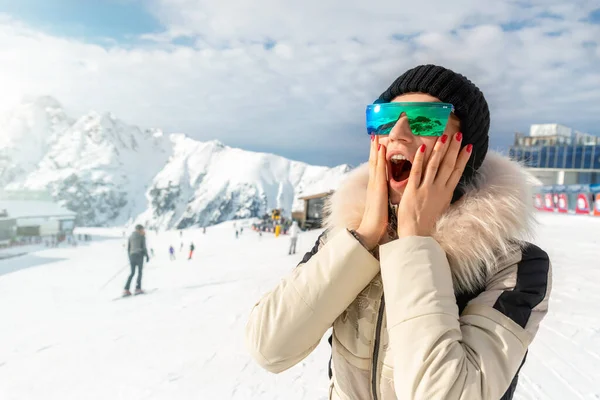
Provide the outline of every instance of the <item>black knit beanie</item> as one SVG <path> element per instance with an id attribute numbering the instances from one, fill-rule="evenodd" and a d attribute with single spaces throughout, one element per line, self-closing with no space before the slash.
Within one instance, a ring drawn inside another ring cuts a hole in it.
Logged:
<path id="1" fill-rule="evenodd" d="M 394 81 L 388 89 L 382 93 L 376 103 L 382 103 L 389 102 L 401 94 L 418 92 L 429 94 L 446 103 L 451 103 L 454 107 L 454 113 L 460 120 L 461 131 L 463 135 L 463 145 L 472 144 L 473 149 L 472 155 L 465 169 L 460 183 L 455 191 L 452 201 L 458 200 L 463 194 L 463 186 L 471 182 L 482 163 L 488 150 L 490 118 L 488 105 L 484 96 L 480 89 L 464 76 L 440 66 L 430 65 L 421 65 L 407 71 Z"/>

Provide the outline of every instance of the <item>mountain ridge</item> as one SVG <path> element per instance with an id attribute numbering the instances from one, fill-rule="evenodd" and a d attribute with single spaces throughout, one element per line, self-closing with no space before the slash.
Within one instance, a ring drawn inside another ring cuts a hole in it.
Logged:
<path id="1" fill-rule="evenodd" d="M 201 142 L 182 133 L 165 134 L 161 129 L 145 129 L 125 123 L 112 113 L 91 111 L 77 118 L 70 117 L 56 99 L 46 96 L 25 100 L 13 110 L 0 117 L 0 184 L 8 190 L 46 190 L 60 204 L 77 213 L 77 223 L 82 226 L 118 226 L 142 223 L 152 228 L 167 229 L 212 225 L 232 219 L 258 217 L 273 208 L 282 208 L 287 215 L 302 205 L 298 198 L 307 188 L 317 186 L 335 188 L 351 168 L 348 164 L 332 167 L 314 166 L 270 153 L 250 151 L 228 146 L 217 139 Z"/>

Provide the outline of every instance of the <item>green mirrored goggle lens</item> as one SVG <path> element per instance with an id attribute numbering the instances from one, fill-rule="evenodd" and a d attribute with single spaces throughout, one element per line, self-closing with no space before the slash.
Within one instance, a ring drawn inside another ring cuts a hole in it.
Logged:
<path id="1" fill-rule="evenodd" d="M 371 104 L 366 107 L 366 122 L 368 134 L 383 135 L 388 135 L 399 119 L 403 114 L 407 116 L 412 133 L 419 136 L 442 136 L 449 118 L 450 114 L 453 110 L 452 104 L 435 102 L 390 102 L 392 103 Z"/>

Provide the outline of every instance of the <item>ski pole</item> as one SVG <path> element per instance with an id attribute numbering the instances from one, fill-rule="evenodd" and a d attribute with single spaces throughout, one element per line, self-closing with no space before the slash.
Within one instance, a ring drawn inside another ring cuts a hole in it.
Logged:
<path id="1" fill-rule="evenodd" d="M 100 289 L 101 290 L 103 289 L 111 282 L 122 272 L 126 269 L 128 265 L 126 265 L 122 268 L 107 281 Z"/>

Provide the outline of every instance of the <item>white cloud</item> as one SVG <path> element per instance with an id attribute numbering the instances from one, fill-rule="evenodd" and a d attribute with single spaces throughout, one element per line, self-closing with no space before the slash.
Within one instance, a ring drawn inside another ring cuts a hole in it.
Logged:
<path id="1" fill-rule="evenodd" d="M 508 136 L 534 122 L 568 122 L 583 130 L 590 127 L 600 101 L 600 27 L 580 21 L 594 8 L 590 1 L 564 3 L 538 0 L 529 8 L 516 1 L 387 1 L 383 2 L 329 1 L 282 2 L 277 0 L 244 1 L 154 0 L 147 6 L 166 27 L 163 34 L 145 35 L 139 43 L 108 47 L 47 35 L 6 16 L 0 19 L 0 75 L 3 80 L 0 107 L 7 108 L 25 94 L 52 94 L 75 112 L 110 110 L 132 123 L 181 131 L 202 139 L 217 138 L 229 144 L 257 149 L 261 148 L 322 163 L 356 162 L 367 139 L 363 129 L 364 104 L 373 100 L 404 70 L 419 63 L 437 63 L 462 72 L 482 88 L 492 108 L 492 134 Z M 194 40 L 195 46 L 186 47 L 173 44 L 182 37 Z M 515 27 L 524 23 L 524 29 L 502 30 L 502 24 Z M 559 14 L 560 18 L 534 18 L 541 15 Z"/>

